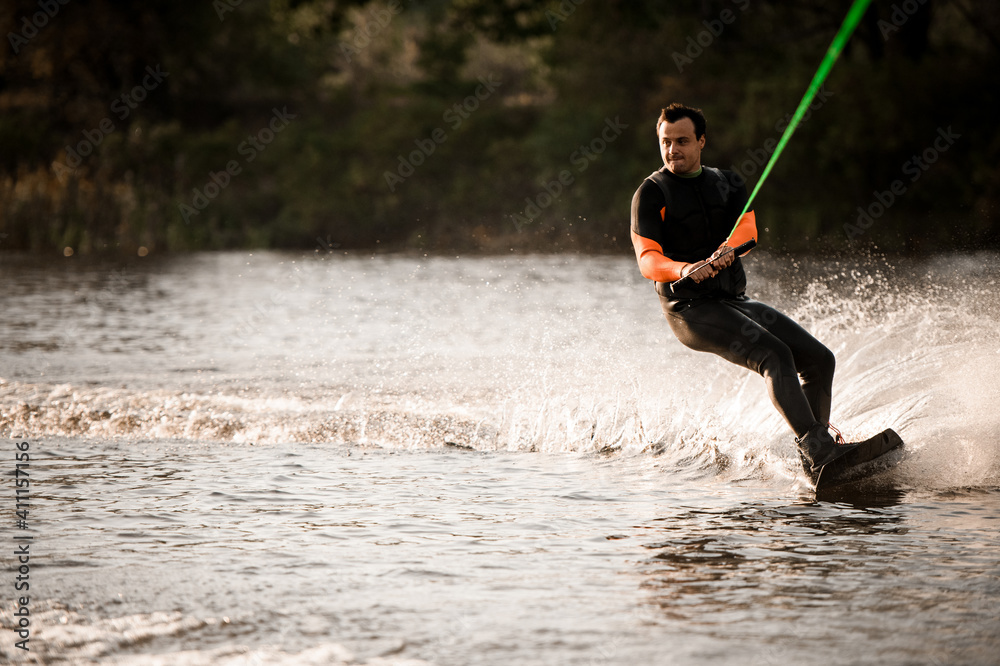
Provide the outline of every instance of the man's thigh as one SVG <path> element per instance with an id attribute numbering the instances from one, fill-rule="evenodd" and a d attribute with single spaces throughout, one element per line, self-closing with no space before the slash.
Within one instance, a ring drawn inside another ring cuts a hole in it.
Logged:
<path id="1" fill-rule="evenodd" d="M 786 345 L 792 353 L 797 365 L 802 365 L 810 359 L 823 357 L 830 353 L 826 347 L 800 325 L 791 318 L 769 305 L 751 300 L 743 301 L 724 301 L 726 305 L 738 311 Z"/>
<path id="2" fill-rule="evenodd" d="M 788 349 L 778 338 L 747 314 L 720 301 L 708 301 L 678 312 L 668 314 L 667 318 L 674 333 L 680 342 L 691 349 L 715 354 L 733 363 L 758 372 L 760 363 L 768 351 Z"/>

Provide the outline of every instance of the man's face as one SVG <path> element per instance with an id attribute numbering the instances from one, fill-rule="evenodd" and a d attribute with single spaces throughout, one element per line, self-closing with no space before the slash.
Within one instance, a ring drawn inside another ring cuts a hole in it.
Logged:
<path id="1" fill-rule="evenodd" d="M 695 139 L 695 127 L 693 122 L 690 118 L 684 117 L 675 122 L 662 122 L 659 127 L 658 134 L 662 159 L 668 170 L 675 174 L 684 174 L 696 172 L 701 168 L 700 156 L 705 143 L 705 135 L 699 139 Z"/>

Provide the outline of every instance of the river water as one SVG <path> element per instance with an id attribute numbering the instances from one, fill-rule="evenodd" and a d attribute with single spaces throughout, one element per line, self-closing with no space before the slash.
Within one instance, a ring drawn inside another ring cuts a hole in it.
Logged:
<path id="1" fill-rule="evenodd" d="M 900 464 L 879 477 L 868 493 L 817 498 L 799 471 L 791 436 L 769 403 L 761 378 L 713 357 L 688 351 L 672 338 L 653 292 L 628 257 L 447 257 L 261 253 L 200 254 L 117 263 L 0 254 L 0 463 L 6 489 L 0 535 L 0 659 L 14 663 L 231 664 L 1000 664 L 1000 258 L 992 254 L 940 256 L 918 261 L 873 257 L 818 260 L 755 253 L 746 261 L 752 295 L 792 315 L 837 353 L 833 421 L 852 439 L 893 426 L 907 443 Z M 30 535 L 30 652 L 16 647 L 15 545 Z M 16 525 L 13 487 L 17 442 L 29 442 L 31 506 L 24 529 Z"/>

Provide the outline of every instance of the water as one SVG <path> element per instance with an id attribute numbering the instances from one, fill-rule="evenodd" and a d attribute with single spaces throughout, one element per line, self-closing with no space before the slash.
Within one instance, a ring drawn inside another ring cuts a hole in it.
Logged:
<path id="1" fill-rule="evenodd" d="M 0 255 L 0 432 L 6 482 L 13 486 L 14 439 L 30 441 L 32 460 L 30 530 L 14 528 L 12 492 L 1 528 L 0 658 L 18 663 L 239 664 L 573 664 L 1000 663 L 1000 419 L 994 406 L 1000 401 L 1000 260 L 996 255 L 943 256 L 928 260 L 797 260 L 756 252 L 748 267 L 752 294 L 794 316 L 838 354 L 833 420 L 850 436 L 892 427 L 907 441 L 905 456 L 868 497 L 844 496 L 818 502 L 797 467 L 790 435 L 768 402 L 760 378 L 673 341 L 652 291 L 627 257 L 373 257 L 263 253 L 206 254 L 112 265 L 75 259 L 48 265 L 33 257 Z M 31 535 L 31 652 L 14 648 L 14 536 Z"/>

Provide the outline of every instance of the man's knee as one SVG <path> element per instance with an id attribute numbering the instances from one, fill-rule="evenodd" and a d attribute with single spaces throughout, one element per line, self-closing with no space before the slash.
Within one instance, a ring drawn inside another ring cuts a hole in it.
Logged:
<path id="1" fill-rule="evenodd" d="M 822 356 L 822 367 L 826 374 L 833 375 L 836 367 L 836 358 L 833 352 L 829 348 L 823 347 L 824 354 Z"/>
<path id="2" fill-rule="evenodd" d="M 785 345 L 775 348 L 759 347 L 751 351 L 748 357 L 748 364 L 751 369 L 765 377 L 776 378 L 783 376 L 796 376 L 795 365 L 792 353 Z"/>
<path id="3" fill-rule="evenodd" d="M 820 344 L 820 348 L 810 357 L 808 366 L 801 369 L 801 373 L 804 378 L 821 377 L 828 378 L 832 378 L 834 374 L 836 366 L 836 359 L 834 354 L 831 350 Z"/>

